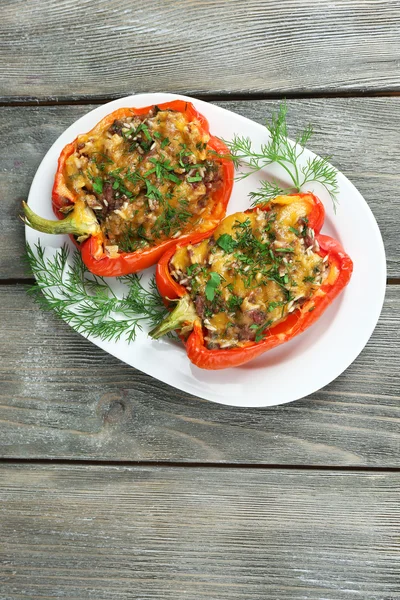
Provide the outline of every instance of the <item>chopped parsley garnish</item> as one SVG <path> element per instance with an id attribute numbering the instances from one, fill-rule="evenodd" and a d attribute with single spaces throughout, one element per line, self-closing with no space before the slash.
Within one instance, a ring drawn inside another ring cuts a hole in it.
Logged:
<path id="1" fill-rule="evenodd" d="M 148 128 L 146 124 L 145 123 L 141 123 L 138 127 L 134 128 L 132 128 L 124 132 L 123 131 L 123 136 L 126 138 L 136 137 L 142 131 L 144 135 L 148 141 L 152 141 L 152 138 Z"/>
<path id="2" fill-rule="evenodd" d="M 233 312 L 239 307 L 240 307 L 243 302 L 244 299 L 242 297 L 232 294 L 229 298 L 227 302 L 227 304 L 229 312 Z"/>
<path id="3" fill-rule="evenodd" d="M 251 325 L 250 328 L 251 329 L 255 330 L 255 342 L 257 343 L 263 340 L 265 337 L 267 333 L 266 329 L 271 325 L 273 321 L 271 320 L 266 321 L 266 322 L 259 326 L 255 324 Z"/>
<path id="4" fill-rule="evenodd" d="M 301 236 L 301 232 L 297 229 L 291 226 L 288 229 L 297 236 Z"/>
<path id="5" fill-rule="evenodd" d="M 185 169 L 189 168 L 193 168 L 193 167 L 189 162 L 188 160 L 184 161 L 184 158 L 186 158 L 192 155 L 192 152 L 186 150 L 186 145 L 183 145 L 183 147 L 180 151 L 178 157 L 179 155 L 179 165 L 180 167 Z"/>
<path id="6" fill-rule="evenodd" d="M 207 300 L 212 301 L 214 300 L 215 295 L 216 291 L 219 286 L 221 282 L 221 276 L 217 273 L 213 271 L 210 273 L 210 277 L 206 285 L 205 289 L 205 293 Z"/>
<path id="7" fill-rule="evenodd" d="M 268 306 L 268 312 L 272 312 L 275 308 L 283 306 L 287 303 L 283 301 L 273 301 L 275 302 L 270 302 Z"/>
<path id="8" fill-rule="evenodd" d="M 93 162 L 98 166 L 102 163 L 101 162 L 109 164 L 114 164 L 114 161 L 106 154 L 102 152 L 98 151 L 92 153 L 90 159 Z M 102 158 L 102 161 L 98 161 L 96 157 L 99 156 Z"/>
<path id="9" fill-rule="evenodd" d="M 236 247 L 237 243 L 236 242 L 232 237 L 232 236 L 226 233 L 220 236 L 217 240 L 217 245 L 227 253 L 232 253 Z"/>
<path id="10" fill-rule="evenodd" d="M 192 275 L 195 270 L 196 270 L 199 265 L 198 263 L 195 263 L 191 265 L 187 268 L 187 273 L 190 277 Z"/>
<path id="11" fill-rule="evenodd" d="M 202 181 L 202 178 L 197 172 L 196 176 L 188 177 L 187 176 L 187 181 L 190 183 L 198 182 Z"/>
<path id="12" fill-rule="evenodd" d="M 150 198 L 154 200 L 158 200 L 162 199 L 162 195 L 159 189 L 154 185 L 147 179 L 145 180 L 146 186 L 146 191 L 145 195 L 149 198 Z"/>
<path id="13" fill-rule="evenodd" d="M 103 180 L 99 177 L 95 177 L 93 181 L 93 189 L 97 194 L 101 194 L 103 191 Z"/>
<path id="14" fill-rule="evenodd" d="M 178 176 L 171 172 L 170 172 L 165 175 L 165 178 L 170 180 L 178 185 L 180 185 L 182 182 L 180 178 Z"/>
<path id="15" fill-rule="evenodd" d="M 143 123 L 141 127 L 144 134 L 147 139 L 147 140 L 151 141 L 152 139 L 152 138 L 149 131 L 147 126 L 144 124 Z"/>

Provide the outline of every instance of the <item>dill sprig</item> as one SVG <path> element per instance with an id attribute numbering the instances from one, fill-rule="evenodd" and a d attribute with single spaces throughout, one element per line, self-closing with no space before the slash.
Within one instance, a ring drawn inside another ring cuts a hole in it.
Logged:
<path id="1" fill-rule="evenodd" d="M 328 162 L 331 157 L 317 157 L 308 160 L 306 164 L 301 166 L 299 161 L 304 152 L 304 146 L 310 139 L 313 133 L 313 128 L 310 124 L 302 131 L 296 134 L 295 143 L 288 141 L 287 120 L 287 106 L 285 102 L 280 105 L 278 112 L 272 114 L 271 121 L 265 124 L 271 137 L 268 142 L 262 145 L 259 152 L 254 151 L 249 137 L 235 135 L 232 141 L 226 141 L 236 168 L 246 165 L 246 170 L 241 172 L 236 179 L 241 180 L 273 163 L 279 164 L 286 172 L 291 182 L 289 188 L 282 188 L 277 181 L 262 181 L 260 190 L 249 193 L 253 202 L 253 206 L 270 200 L 280 194 L 287 194 L 295 191 L 299 191 L 308 183 L 317 182 L 323 186 L 331 197 L 335 210 L 338 201 L 337 196 L 339 190 L 337 180 L 337 170 Z"/>
<path id="2" fill-rule="evenodd" d="M 122 298 L 118 298 L 104 278 L 92 274 L 87 271 L 79 252 L 76 250 L 69 261 L 70 251 L 65 245 L 51 258 L 45 256 L 45 251 L 39 242 L 35 245 L 36 251 L 27 243 L 26 248 L 27 261 L 37 283 L 27 291 L 43 309 L 53 311 L 74 329 L 85 336 L 93 336 L 105 341 L 117 341 L 124 337 L 129 343 L 135 339 L 138 330 L 142 330 L 143 323 L 148 323 L 153 327 L 166 315 L 166 310 L 153 278 L 150 283 L 149 291 L 142 286 L 140 278 L 136 274 L 117 278 L 128 286 L 128 293 Z"/>

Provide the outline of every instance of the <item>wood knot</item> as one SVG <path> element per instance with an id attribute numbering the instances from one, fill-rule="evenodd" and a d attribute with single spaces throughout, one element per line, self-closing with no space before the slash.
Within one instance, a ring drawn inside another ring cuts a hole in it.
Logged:
<path id="1" fill-rule="evenodd" d="M 98 406 L 98 411 L 101 415 L 102 418 L 105 423 L 115 423 L 121 421 L 126 413 L 128 408 L 125 400 L 123 399 L 121 394 L 112 393 L 108 393 L 103 395 L 100 400 Z"/>

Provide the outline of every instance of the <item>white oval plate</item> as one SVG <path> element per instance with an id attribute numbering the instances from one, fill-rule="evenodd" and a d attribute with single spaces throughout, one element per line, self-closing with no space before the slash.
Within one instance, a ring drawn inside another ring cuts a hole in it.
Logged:
<path id="1" fill-rule="evenodd" d="M 139 332 L 135 341 L 129 344 L 122 340 L 118 342 L 105 342 L 89 336 L 90 341 L 126 363 L 162 381 L 191 394 L 222 404 L 246 407 L 266 407 L 290 402 L 315 392 L 339 376 L 355 359 L 365 346 L 377 323 L 383 304 L 386 282 L 386 265 L 384 248 L 379 228 L 369 207 L 357 189 L 343 174 L 338 173 L 339 207 L 335 215 L 331 200 L 322 187 L 308 185 L 307 191 L 315 191 L 325 205 L 326 217 L 323 232 L 340 240 L 343 246 L 354 262 L 354 270 L 351 281 L 345 290 L 311 328 L 296 338 L 241 367 L 219 371 L 205 371 L 192 365 L 186 355 L 184 348 L 168 340 L 152 341 L 145 331 Z M 180 98 L 190 101 L 209 121 L 212 134 L 230 140 L 234 134 L 249 136 L 255 147 L 266 141 L 268 134 L 265 127 L 234 113 L 208 103 L 188 97 L 163 93 L 135 95 L 119 99 L 97 108 L 79 119 L 62 134 L 49 150 L 38 169 L 30 189 L 29 204 L 34 211 L 47 218 L 54 218 L 51 206 L 51 193 L 58 157 L 63 147 L 81 133 L 88 131 L 103 117 L 121 107 L 141 107 Z M 244 210 L 250 206 L 248 193 L 258 188 L 262 174 L 257 173 L 235 184 L 228 208 L 228 213 Z M 45 248 L 59 248 L 70 239 L 66 236 L 50 236 L 26 228 L 26 239 L 31 245 L 39 239 Z M 277 167 L 268 167 L 264 172 L 285 179 Z M 306 149 L 302 157 L 304 161 L 316 155 Z"/>

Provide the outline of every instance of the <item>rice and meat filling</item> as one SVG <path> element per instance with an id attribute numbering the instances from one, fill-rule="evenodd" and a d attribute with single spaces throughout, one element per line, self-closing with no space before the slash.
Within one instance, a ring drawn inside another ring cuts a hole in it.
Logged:
<path id="1" fill-rule="evenodd" d="M 104 247 L 111 257 L 119 252 L 131 252 L 158 244 L 167 238 L 178 237 L 187 232 L 201 227 L 213 209 L 212 194 L 221 184 L 221 168 L 207 148 L 209 137 L 196 119 L 190 122 L 185 113 L 153 107 L 146 115 L 127 117 L 122 120 L 116 120 L 104 131 L 78 136 L 75 152 L 66 161 L 66 180 L 68 187 L 94 211 L 104 234 Z"/>
<path id="2" fill-rule="evenodd" d="M 173 278 L 185 287 L 206 330 L 205 341 L 208 349 L 228 348 L 242 345 L 251 341 L 260 341 L 268 328 L 279 323 L 311 297 L 326 278 L 329 271 L 326 260 L 317 253 L 319 249 L 313 230 L 308 227 L 307 216 L 308 205 L 299 198 L 281 197 L 291 199 L 289 204 L 271 204 L 271 211 L 260 210 L 250 213 L 236 213 L 226 218 L 209 238 L 197 244 L 178 248 L 170 262 L 170 271 Z"/>

